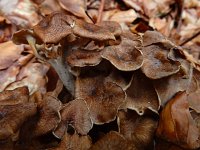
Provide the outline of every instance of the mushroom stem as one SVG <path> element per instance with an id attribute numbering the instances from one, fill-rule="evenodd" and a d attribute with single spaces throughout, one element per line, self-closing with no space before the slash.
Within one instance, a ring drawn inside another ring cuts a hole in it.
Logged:
<path id="1" fill-rule="evenodd" d="M 44 61 L 44 58 L 39 55 L 36 48 L 36 39 L 33 37 L 29 35 L 26 37 L 26 38 L 31 48 L 32 49 L 35 56 L 36 57 Z"/>
<path id="2" fill-rule="evenodd" d="M 64 61 L 63 62 L 62 56 L 60 56 L 55 59 L 49 59 L 48 61 L 55 70 L 57 73 L 60 79 L 62 80 L 63 84 L 66 88 L 72 95 L 73 97 L 74 95 L 74 81 L 73 77 L 69 71 L 68 70 L 66 66 L 67 66 Z"/>

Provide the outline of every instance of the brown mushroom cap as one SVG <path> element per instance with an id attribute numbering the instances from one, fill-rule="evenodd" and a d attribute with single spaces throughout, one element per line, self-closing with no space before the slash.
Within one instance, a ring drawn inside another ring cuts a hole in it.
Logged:
<path id="1" fill-rule="evenodd" d="M 114 120 L 116 116 L 118 110 L 120 106 L 124 103 L 125 99 L 125 94 L 121 87 L 111 82 L 108 82 L 104 81 L 104 77 L 102 76 L 91 77 L 93 78 L 83 77 L 79 77 L 76 82 L 76 87 L 77 91 L 76 92 L 76 96 L 85 100 L 90 112 L 90 115 L 93 123 L 98 124 L 108 123 L 109 122 Z"/>
<path id="2" fill-rule="evenodd" d="M 123 37 L 122 36 L 122 40 L 120 44 L 119 45 L 109 46 L 104 48 L 101 55 L 102 55 L 102 57 L 106 59 L 112 63 L 117 69 L 124 71 L 133 71 L 138 69 L 142 66 L 143 62 L 143 56 L 141 52 L 141 51 L 136 48 L 138 45 L 139 44 L 138 41 L 133 41 L 127 38 Z"/>
<path id="3" fill-rule="evenodd" d="M 17 88 L 13 90 L 7 90 L 0 93 L 0 105 L 13 105 L 23 103 L 28 102 L 29 98 L 29 92 L 27 87 L 21 87 Z"/>
<path id="4" fill-rule="evenodd" d="M 32 30 L 28 29 L 23 29 L 21 30 L 20 30 L 14 33 L 12 37 L 12 41 L 16 44 L 18 45 L 21 44 L 28 44 L 27 37 L 30 36 L 35 37 L 35 36 Z"/>
<path id="5" fill-rule="evenodd" d="M 29 95 L 28 88 L 26 87 L 22 87 L 11 91 L 4 91 L 0 93 L 0 127 L 1 125 L 0 132 L 0 141 L 2 140 L 6 140 L 14 138 L 13 140 L 17 138 L 18 138 L 17 132 L 18 132 L 25 121 L 30 117 L 36 114 L 37 110 L 37 105 L 29 101 Z"/>
<path id="6" fill-rule="evenodd" d="M 117 36 L 121 35 L 122 31 L 122 29 L 119 23 L 112 21 L 103 21 L 99 23 L 98 24 L 98 25 L 103 27 L 110 31 L 112 33 L 116 36 Z"/>
<path id="7" fill-rule="evenodd" d="M 92 146 L 89 150 L 131 150 L 133 149 L 132 145 L 127 142 L 124 137 L 117 132 L 113 131 L 112 131 L 108 133 L 105 136 L 99 140 L 93 145 Z"/>
<path id="8" fill-rule="evenodd" d="M 200 107 L 199 103 L 200 95 L 200 89 L 195 92 L 189 94 L 188 97 L 189 107 L 194 110 L 198 113 L 200 113 Z"/>
<path id="9" fill-rule="evenodd" d="M 149 46 L 153 44 L 159 43 L 166 39 L 160 32 L 154 31 L 146 31 L 143 36 L 143 46 Z"/>
<path id="10" fill-rule="evenodd" d="M 89 132 L 93 125 L 91 120 L 90 117 L 89 111 L 87 107 L 86 102 L 82 99 L 76 99 L 66 104 L 61 111 L 61 115 L 62 121 L 64 124 L 71 125 L 73 126 L 76 132 L 82 135 L 87 135 L 88 131 Z"/>
<path id="11" fill-rule="evenodd" d="M 126 140 L 130 141 L 139 150 L 140 149 L 152 149 L 149 147 L 154 141 L 154 133 L 156 129 L 157 125 L 157 121 L 153 120 L 153 118 L 143 115 L 144 116 L 139 116 L 135 111 L 129 110 L 127 112 L 123 111 L 119 111 L 118 116 L 118 122 L 119 130 L 120 134 L 124 136 Z"/>
<path id="12" fill-rule="evenodd" d="M 72 135 L 71 135 L 67 133 L 66 132 L 64 136 L 61 141 L 61 142 L 58 147 L 54 148 L 50 148 L 49 150 L 87 150 L 91 147 L 92 143 L 91 138 L 88 136 L 82 136 L 75 133 Z"/>
<path id="13" fill-rule="evenodd" d="M 57 12 L 55 12 L 46 17 L 35 26 L 33 28 L 35 34 L 45 43 L 57 43 L 63 38 L 72 33 L 72 31 L 70 25 L 74 24 L 73 23 L 73 19 L 70 16 L 63 13 Z"/>
<path id="14" fill-rule="evenodd" d="M 39 118 L 37 123 L 36 124 L 34 132 L 34 135 L 37 136 L 43 135 L 52 131 L 56 128 L 61 120 L 60 114 L 61 106 L 61 102 L 47 93 L 48 94 L 44 95 L 44 98 L 39 101 L 41 102 L 38 102 L 39 106 Z"/>
<path id="15" fill-rule="evenodd" d="M 189 74 L 185 74 L 181 69 L 179 72 L 171 76 L 156 80 L 153 81 L 154 86 L 158 94 L 158 96 L 161 101 L 161 105 L 165 105 L 177 92 L 187 90 L 187 89 L 192 92 L 193 91 L 195 91 L 198 85 L 194 78 L 190 79 Z"/>
<path id="16" fill-rule="evenodd" d="M 98 65 L 101 61 L 102 59 L 99 51 L 93 51 L 79 50 L 75 50 L 73 51 L 67 56 L 67 60 L 68 64 L 72 67 L 77 67 L 92 66 Z"/>
<path id="17" fill-rule="evenodd" d="M 132 80 L 132 82 L 130 86 L 126 91 L 127 97 L 126 107 L 130 109 L 135 110 L 139 115 L 143 115 L 146 109 L 149 109 L 155 112 L 157 112 L 160 106 L 158 97 L 156 92 L 151 81 L 143 74 L 139 72 L 135 72 L 133 75 Z"/>
<path id="18" fill-rule="evenodd" d="M 149 45 L 151 46 L 144 47 L 142 48 L 142 52 L 144 56 L 144 62 L 142 68 L 141 68 L 144 74 L 149 78 L 153 79 L 157 79 L 161 78 L 174 74 L 178 72 L 180 68 L 180 62 L 171 60 L 167 58 L 168 52 L 168 50 L 164 49 L 162 46 L 158 45 Z"/>
<path id="19" fill-rule="evenodd" d="M 99 41 L 111 40 L 115 40 L 115 38 L 114 34 L 110 32 L 110 31 L 103 27 L 89 23 L 76 19 L 78 20 L 75 20 L 74 26 L 72 28 L 74 34 L 81 37 L 86 38 L 88 38 Z"/>

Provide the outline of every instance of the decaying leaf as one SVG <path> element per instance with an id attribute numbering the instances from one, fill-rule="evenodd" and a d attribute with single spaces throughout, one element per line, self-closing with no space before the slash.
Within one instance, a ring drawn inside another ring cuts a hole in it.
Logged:
<path id="1" fill-rule="evenodd" d="M 160 118 L 158 127 L 156 135 L 161 138 L 179 145 L 180 146 L 184 148 L 194 149 L 199 147 L 200 145 L 199 136 L 200 138 L 199 130 L 196 125 L 190 113 L 189 109 L 189 105 L 187 99 L 187 95 L 185 91 L 184 92 L 180 92 L 175 95 L 166 105 L 162 111 L 160 115 Z"/>
<path id="2" fill-rule="evenodd" d="M 18 58 L 19 60 L 20 55 L 24 49 L 23 46 L 19 46 L 14 44 L 12 41 L 8 41 L 8 42 L 1 43 L 0 46 L 0 54 L 1 52 L 0 59 L 0 70 L 5 69 L 12 65 Z"/>
<path id="3" fill-rule="evenodd" d="M 37 6 L 30 0 L 14 0 L 9 2 L 6 0 L 1 0 L 0 3 L 0 5 L 1 13 L 9 19 L 12 23 L 22 27 L 31 27 L 39 22 L 40 17 L 38 13 L 37 12 Z"/>

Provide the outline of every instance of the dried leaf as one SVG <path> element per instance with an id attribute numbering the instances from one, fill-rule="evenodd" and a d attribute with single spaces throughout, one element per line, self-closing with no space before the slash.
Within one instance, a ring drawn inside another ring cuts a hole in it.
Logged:
<path id="1" fill-rule="evenodd" d="M 88 18 L 86 14 L 85 15 L 86 8 L 87 10 L 86 5 L 86 0 L 78 0 L 68 1 L 62 0 L 58 0 L 59 3 L 62 8 L 79 17 L 86 18 L 84 19 Z"/>
<path id="2" fill-rule="evenodd" d="M 199 147 L 200 145 L 199 137 L 200 137 L 198 128 L 197 128 L 189 110 L 189 104 L 188 104 L 186 92 L 178 92 L 176 96 L 169 101 L 162 111 L 160 115 L 160 118 L 158 127 L 156 135 L 161 138 L 179 145 L 180 146 L 184 148 L 194 149 Z"/>
<path id="3" fill-rule="evenodd" d="M 1 52 L 0 59 L 0 70 L 5 69 L 11 66 L 20 56 L 20 55 L 24 49 L 23 46 L 19 46 L 14 44 L 12 41 L 7 41 L 9 42 L 5 42 L 1 44 L 0 45 L 0 54 Z"/>
<path id="4" fill-rule="evenodd" d="M 32 27 L 32 26 L 37 24 L 38 23 L 40 18 L 37 12 L 38 9 L 37 8 L 31 0 L 14 0 L 9 2 L 6 0 L 1 0 L 0 3 L 0 7 L 1 11 L 4 15 L 7 18 L 13 23 L 19 26 L 24 27 Z"/>
<path id="5" fill-rule="evenodd" d="M 46 80 L 45 75 L 46 77 L 46 72 L 48 71 L 49 67 L 43 64 L 39 63 L 30 63 L 26 65 L 28 66 L 23 67 L 20 72 L 19 74 L 16 82 L 14 82 L 7 87 L 6 89 L 9 90 L 15 89 L 15 88 L 24 86 L 28 86 L 30 94 L 32 94 L 36 91 L 38 90 L 43 93 L 47 92 L 46 91 L 45 84 L 46 86 Z"/>

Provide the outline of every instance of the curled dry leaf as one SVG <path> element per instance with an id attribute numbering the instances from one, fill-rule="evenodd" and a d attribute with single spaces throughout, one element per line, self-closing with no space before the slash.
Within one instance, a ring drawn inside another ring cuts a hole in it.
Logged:
<path id="1" fill-rule="evenodd" d="M 101 124 L 110 122 L 114 120 L 116 116 L 117 112 L 119 108 L 125 101 L 125 94 L 121 87 L 120 87 L 114 83 L 110 82 L 106 82 L 103 76 L 95 76 L 91 78 L 87 77 L 78 77 L 76 83 L 76 94 L 75 94 L 77 98 L 81 98 L 85 100 L 90 112 L 90 115 L 93 123 L 97 124 Z"/>
<path id="2" fill-rule="evenodd" d="M 24 49 L 23 46 L 19 46 L 14 44 L 12 41 L 8 41 L 8 42 L 1 43 L 0 46 L 0 54 L 1 52 L 0 59 L 0 70 L 5 69 L 11 66 L 21 55 L 20 55 Z"/>
<path id="3" fill-rule="evenodd" d="M 47 65 L 39 63 L 30 63 L 28 64 L 22 68 L 17 78 L 17 81 L 9 85 L 6 89 L 9 90 L 15 89 L 15 88 L 24 86 L 28 86 L 30 94 L 32 94 L 38 90 L 44 94 L 46 91 L 46 90 L 45 86 L 47 81 L 46 78 L 46 72 L 48 71 L 49 67 Z"/>
<path id="4" fill-rule="evenodd" d="M 109 46 L 104 48 L 101 55 L 102 55 L 102 57 L 106 59 L 112 63 L 117 69 L 124 71 L 131 71 L 139 69 L 142 66 L 143 62 L 143 56 L 141 52 L 141 51 L 136 48 L 139 44 L 139 42 L 138 41 L 134 41 L 130 40 L 127 38 L 122 37 L 122 40 L 120 44 L 119 45 Z"/>
<path id="5" fill-rule="evenodd" d="M 114 22 L 123 23 L 121 24 L 126 23 L 132 23 L 138 16 L 135 11 L 136 10 L 130 9 L 128 10 L 123 11 L 119 10 L 115 10 L 105 11 L 103 14 L 103 20 L 116 21 Z"/>
<path id="6" fill-rule="evenodd" d="M 73 24 L 73 20 L 72 17 L 63 13 L 58 12 L 54 12 L 46 17 L 35 26 L 33 28 L 35 34 L 45 43 L 57 43 L 63 38 L 72 33 L 71 27 L 69 27 Z"/>
<path id="7" fill-rule="evenodd" d="M 93 51 L 79 50 L 75 50 L 73 51 L 68 55 L 66 59 L 67 59 L 68 64 L 72 67 L 79 67 L 90 66 L 94 66 L 98 65 L 101 61 L 102 59 L 99 51 Z"/>
<path id="8" fill-rule="evenodd" d="M 153 118 L 146 116 L 139 116 L 135 111 L 129 110 L 127 112 L 121 111 L 119 111 L 118 116 L 118 121 L 119 131 L 121 135 L 122 135 L 139 150 L 140 149 L 152 149 L 150 148 L 154 141 L 154 133 L 156 129 L 157 125 L 157 121 L 153 120 Z"/>
<path id="9" fill-rule="evenodd" d="M 22 27 L 31 27 L 39 22 L 40 17 L 37 12 L 38 8 L 31 0 L 14 0 L 9 2 L 6 0 L 1 0 L 0 3 L 1 14 L 2 12 L 4 16 L 9 19 L 12 23 Z"/>
<path id="10" fill-rule="evenodd" d="M 160 105 L 158 97 L 156 92 L 154 88 L 151 80 L 149 79 L 143 74 L 139 72 L 134 72 L 132 78 L 131 84 L 126 91 L 127 96 L 126 107 L 130 109 L 135 110 L 139 115 L 143 115 L 146 109 L 149 109 L 155 112 L 157 112 L 159 108 Z"/>
<path id="11" fill-rule="evenodd" d="M 113 33 L 112 33 L 106 28 L 100 26 L 85 22 L 81 20 L 76 19 L 72 27 L 73 33 L 78 36 L 85 38 L 87 38 L 99 41 L 111 40 L 115 40 L 115 37 Z"/>
<path id="12" fill-rule="evenodd" d="M 85 101 L 81 99 L 77 99 L 68 103 L 62 108 L 61 113 L 62 122 L 67 125 L 72 125 L 77 133 L 83 135 L 87 135 L 88 131 L 89 132 L 93 125 L 91 120 L 90 117 L 89 111 L 88 109 Z"/>
<path id="13" fill-rule="evenodd" d="M 196 125 L 191 115 L 189 110 L 189 106 L 186 92 L 184 91 L 185 92 L 180 92 L 176 94 L 176 96 L 171 99 L 166 105 L 162 111 L 160 115 L 159 125 L 158 126 L 157 131 L 156 133 L 158 137 L 174 143 L 184 148 L 194 149 L 199 147 L 200 145 L 199 136 L 200 138 L 199 130 Z"/>
<path id="14" fill-rule="evenodd" d="M 85 20 L 88 20 L 89 19 L 86 14 L 85 12 L 87 8 L 86 7 L 86 0 L 76 0 L 70 1 L 62 0 L 58 0 L 59 3 L 62 8 L 79 17 L 85 18 Z"/>
<path id="15" fill-rule="evenodd" d="M 13 64 L 13 65 L 9 67 L 9 68 L 5 70 L 1 70 L 0 73 L 0 92 L 1 92 L 10 84 L 16 81 L 16 77 L 20 70 L 20 66 L 19 66 L 15 64 Z"/>
<path id="16" fill-rule="evenodd" d="M 58 147 L 49 149 L 50 150 L 87 150 L 91 147 L 92 143 L 91 138 L 88 136 L 82 136 L 75 133 L 72 135 L 71 135 L 67 133 L 66 132 L 61 142 Z"/>
<path id="17" fill-rule="evenodd" d="M 11 91 L 5 91 L 0 94 L 1 95 L 0 98 L 2 98 L 0 101 L 0 113 L 1 115 L 0 120 L 0 124 L 1 128 L 0 129 L 0 140 L 6 140 L 15 136 L 20 129 L 23 123 L 30 117 L 36 114 L 37 110 L 37 108 L 36 104 L 33 103 L 28 101 L 28 96 L 29 94 L 27 88 L 23 87 L 25 88 L 19 88 L 15 90 Z M 7 99 L 7 103 L 5 103 L 5 99 Z M 16 92 L 16 96 L 15 94 Z"/>
<path id="18" fill-rule="evenodd" d="M 112 131 L 108 133 L 94 144 L 89 150 L 112 150 L 110 149 L 115 150 L 119 150 L 119 149 L 123 150 L 127 149 L 125 150 L 132 150 L 133 148 L 125 139 L 124 137 L 117 132 L 113 131 Z"/>

